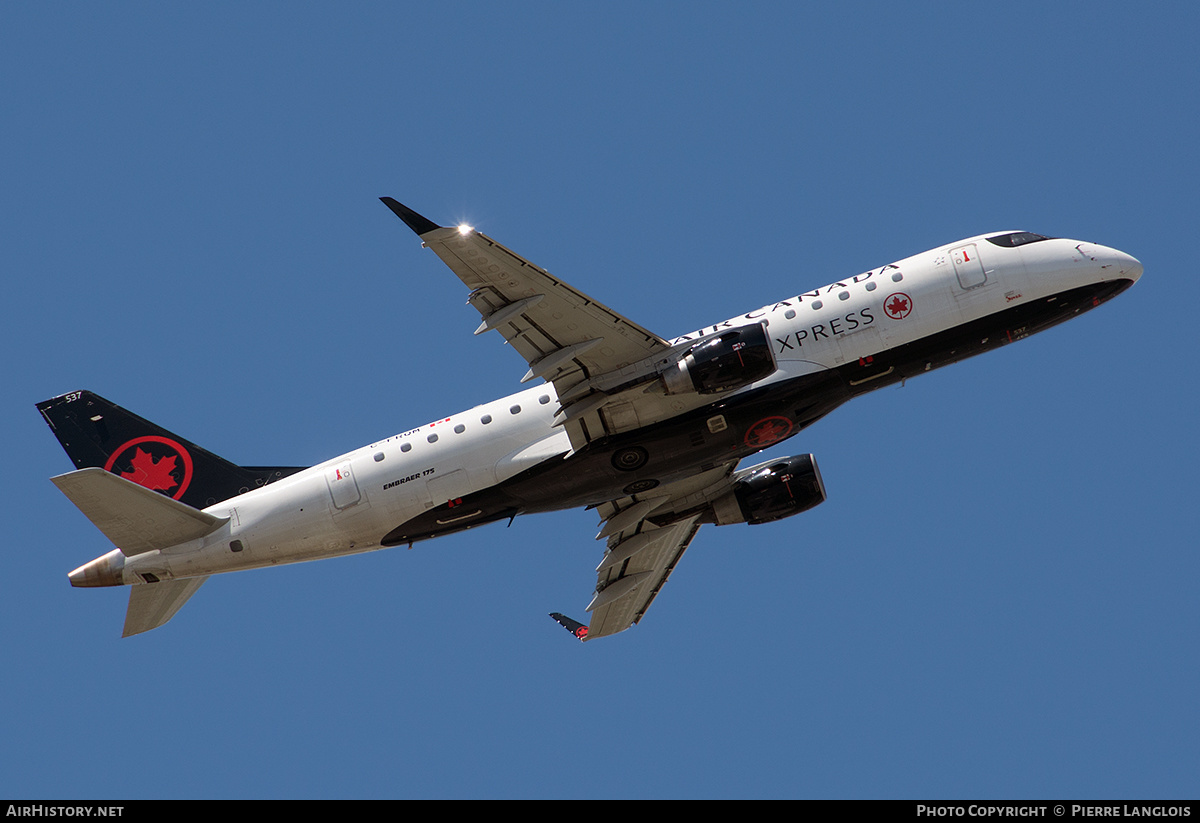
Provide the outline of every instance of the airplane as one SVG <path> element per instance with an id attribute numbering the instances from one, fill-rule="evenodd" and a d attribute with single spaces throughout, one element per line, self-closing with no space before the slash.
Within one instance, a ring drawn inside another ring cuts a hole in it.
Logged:
<path id="1" fill-rule="evenodd" d="M 806 453 L 738 467 L 746 459 L 795 435 L 850 399 L 1030 336 L 1105 303 L 1139 280 L 1144 267 L 1132 256 L 1102 245 L 1014 230 L 982 234 L 932 249 L 670 339 L 645 329 L 467 225 L 440 226 L 388 196 L 380 199 L 470 290 L 468 301 L 482 316 L 475 334 L 497 331 L 528 365 L 519 393 L 407 430 L 311 467 L 235 465 L 89 391 L 72 391 L 36 405 L 77 469 L 51 480 L 117 548 L 69 572 L 73 587 L 130 586 L 123 637 L 166 624 L 211 575 L 407 545 L 521 515 L 575 508 L 595 509 L 604 543 L 586 625 L 555 611 L 550 616 L 582 641 L 624 632 L 643 618 L 703 525 L 766 524 L 807 511 L 827 499 L 816 457 Z"/>

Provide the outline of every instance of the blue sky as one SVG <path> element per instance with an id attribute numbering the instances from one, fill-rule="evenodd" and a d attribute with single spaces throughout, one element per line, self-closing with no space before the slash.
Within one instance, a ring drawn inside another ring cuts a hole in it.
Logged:
<path id="1" fill-rule="evenodd" d="M 702 4 L 317 4 L 8 4 L 0 10 L 4 386 L 0 413 L 9 436 L 7 582 L 0 604 L 7 648 L 0 686 L 0 797 L 1194 797 L 1200 768 L 1196 489 L 1195 232 L 1199 12 L 1190 4 Z M 386 193 L 444 224 L 465 220 L 589 294 L 667 338 L 967 235 L 1012 228 L 1105 243 L 1139 257 L 1146 274 L 1135 288 L 1098 310 L 1027 341 L 857 400 L 769 454 L 816 453 L 831 496 L 819 509 L 769 526 L 705 528 L 642 624 L 615 638 L 579 645 L 545 615 L 552 610 L 583 617 L 600 552 L 592 512 L 528 517 L 405 549 L 212 579 L 166 628 L 121 641 L 126 592 L 70 589 L 65 573 L 111 547 L 46 479 L 71 468 L 33 403 L 87 387 L 240 464 L 309 464 L 516 390 L 526 365 L 494 335 L 480 336 L 462 286 L 376 198 Z"/>

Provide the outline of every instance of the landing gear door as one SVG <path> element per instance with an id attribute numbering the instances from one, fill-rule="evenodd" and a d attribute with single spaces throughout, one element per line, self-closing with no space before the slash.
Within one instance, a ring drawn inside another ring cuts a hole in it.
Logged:
<path id="1" fill-rule="evenodd" d="M 987 274 L 978 255 L 976 245 L 973 243 L 952 249 L 950 253 L 959 283 L 964 290 L 971 290 L 987 283 Z"/>

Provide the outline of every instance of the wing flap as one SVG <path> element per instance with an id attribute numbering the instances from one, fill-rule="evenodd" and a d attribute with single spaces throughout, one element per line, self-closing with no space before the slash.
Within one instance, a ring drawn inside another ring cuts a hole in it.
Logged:
<path id="1" fill-rule="evenodd" d="M 588 608 L 592 614 L 586 639 L 588 640 L 621 632 L 638 622 L 648 609 L 676 566 L 700 527 L 698 514 L 661 528 L 651 528 L 653 539 L 645 542 L 636 552 L 622 562 L 602 570 L 598 575 L 598 590 Z M 614 550 L 622 546 L 618 542 Z"/>
<path id="2" fill-rule="evenodd" d="M 227 522 L 229 518 L 217 518 L 104 470 L 93 466 L 51 478 L 53 482 L 124 555 L 131 556 L 176 545 L 207 536 Z"/>
<path id="3" fill-rule="evenodd" d="M 597 569 L 596 591 L 588 608 L 592 615 L 584 640 L 588 640 L 621 632 L 640 621 L 671 575 L 698 532 L 712 499 L 725 491 L 736 460 L 682 480 L 661 486 L 646 494 L 623 498 L 601 505 L 598 510 L 603 520 L 598 538 L 607 538 L 607 550 Z"/>

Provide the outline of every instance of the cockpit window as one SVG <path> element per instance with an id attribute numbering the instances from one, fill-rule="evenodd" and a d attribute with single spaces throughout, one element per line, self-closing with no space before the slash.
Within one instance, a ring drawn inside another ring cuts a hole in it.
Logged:
<path id="1" fill-rule="evenodd" d="M 1003 247 L 1015 247 L 1041 241 L 1052 239 L 1048 237 L 1028 232 L 1015 232 L 986 238 L 986 239 L 995 245 Z"/>

